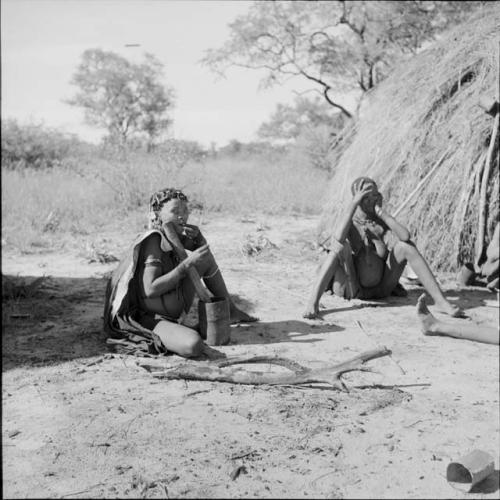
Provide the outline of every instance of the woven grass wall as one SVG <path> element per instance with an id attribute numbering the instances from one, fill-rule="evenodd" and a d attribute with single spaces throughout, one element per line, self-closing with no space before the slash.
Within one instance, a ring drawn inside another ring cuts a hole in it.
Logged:
<path id="1" fill-rule="evenodd" d="M 487 94 L 498 100 L 500 45 L 500 5 L 495 5 L 455 29 L 444 39 L 418 55 L 396 71 L 376 89 L 361 117 L 344 142 L 332 178 L 319 228 L 319 242 L 329 236 L 341 211 L 350 198 L 350 184 L 356 178 L 364 174 L 374 178 L 383 194 L 388 211 L 396 210 L 444 153 L 448 153 L 441 164 L 414 197 L 399 214 L 398 219 L 406 224 L 421 251 L 435 269 L 454 271 L 462 263 L 473 259 L 478 226 L 481 174 L 493 129 L 494 118 L 478 105 L 479 96 Z M 486 242 L 490 239 L 499 215 L 499 170 L 497 137 L 490 176 L 488 180 Z"/>

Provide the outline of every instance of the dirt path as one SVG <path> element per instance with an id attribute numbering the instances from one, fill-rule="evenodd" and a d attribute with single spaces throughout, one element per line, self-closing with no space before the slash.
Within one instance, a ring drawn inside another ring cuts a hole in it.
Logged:
<path id="1" fill-rule="evenodd" d="M 419 332 L 414 307 L 421 288 L 409 289 L 409 296 L 367 306 L 359 301 L 346 302 L 326 295 L 322 301 L 327 313 L 324 321 L 307 321 L 300 318 L 317 260 L 312 242 L 316 220 L 312 218 L 217 218 L 202 226 L 236 301 L 261 318 L 260 323 L 232 328 L 232 343 L 219 349 L 228 355 L 279 355 L 313 368 L 340 361 L 377 346 L 388 346 L 394 355 L 369 362 L 379 374 L 353 373 L 343 377 L 351 391 L 345 394 L 325 387 L 253 387 L 218 383 L 157 380 L 136 364 L 136 358 L 110 354 L 100 327 L 106 274 L 117 264 L 90 264 L 75 252 L 20 256 L 3 252 L 2 273 L 15 278 L 17 292 L 3 307 L 3 495 L 10 498 L 31 497 L 73 498 L 148 497 L 219 498 L 223 497 L 318 498 L 462 498 L 464 494 L 450 487 L 445 478 L 446 464 L 477 448 L 491 453 L 499 464 L 499 347 L 438 337 L 426 338 Z M 475 322 L 498 322 L 497 297 L 481 290 L 458 290 L 443 276 L 446 294 L 466 308 Z M 132 236 L 95 235 L 109 254 L 118 255 Z M 498 473 L 480 492 L 469 494 L 470 498 L 498 498 Z M 41 275 L 49 276 L 30 290 L 29 283 Z M 179 357 L 164 358 L 168 366 L 179 362 Z M 19 289 L 21 279 L 28 286 Z"/>

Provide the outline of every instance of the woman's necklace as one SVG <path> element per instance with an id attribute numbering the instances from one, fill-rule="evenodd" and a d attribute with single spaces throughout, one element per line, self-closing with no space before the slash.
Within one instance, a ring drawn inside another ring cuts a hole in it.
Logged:
<path id="1" fill-rule="evenodd" d="M 377 225 L 377 221 L 369 217 L 364 217 L 354 216 L 352 221 L 361 226 L 373 226 Z"/>

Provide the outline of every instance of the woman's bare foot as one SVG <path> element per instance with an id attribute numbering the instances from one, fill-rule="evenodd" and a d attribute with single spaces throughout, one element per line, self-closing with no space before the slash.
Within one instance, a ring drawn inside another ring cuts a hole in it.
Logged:
<path id="1" fill-rule="evenodd" d="M 417 315 L 420 321 L 422 333 L 425 335 L 432 335 L 436 333 L 435 328 L 437 321 L 435 317 L 431 314 L 427 307 L 426 300 L 426 294 L 424 293 L 418 298 L 417 305 Z"/>
<path id="2" fill-rule="evenodd" d="M 203 342 L 202 349 L 202 353 L 200 357 L 206 358 L 209 360 L 217 360 L 227 358 L 226 354 L 211 347 L 204 343 Z"/>
<path id="3" fill-rule="evenodd" d="M 230 323 L 232 324 L 243 323 L 247 323 L 259 321 L 259 318 L 250 315 L 241 310 L 231 303 L 230 308 Z"/>

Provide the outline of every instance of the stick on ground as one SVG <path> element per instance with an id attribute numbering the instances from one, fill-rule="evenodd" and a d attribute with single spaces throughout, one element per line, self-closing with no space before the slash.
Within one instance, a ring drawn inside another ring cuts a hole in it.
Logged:
<path id="1" fill-rule="evenodd" d="M 363 366 L 367 361 L 392 354 L 390 350 L 385 347 L 364 352 L 344 362 L 324 368 L 312 370 L 286 358 L 278 358 L 263 356 L 242 359 L 241 358 L 221 360 L 217 365 L 202 365 L 196 362 L 187 362 L 174 368 L 158 372 L 153 372 L 152 375 L 157 378 L 173 379 L 196 380 L 254 385 L 292 385 L 316 383 L 326 383 L 340 390 L 347 391 L 347 388 L 341 379 L 342 374 L 352 371 L 374 371 Z M 268 363 L 286 367 L 290 369 L 291 373 L 276 373 L 249 371 L 237 367 L 229 368 L 231 366 L 247 363 Z"/>

